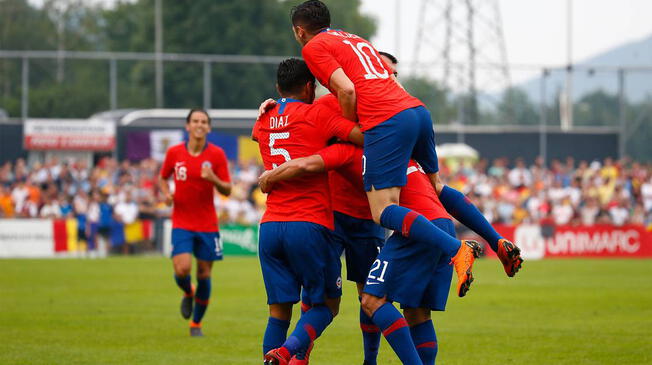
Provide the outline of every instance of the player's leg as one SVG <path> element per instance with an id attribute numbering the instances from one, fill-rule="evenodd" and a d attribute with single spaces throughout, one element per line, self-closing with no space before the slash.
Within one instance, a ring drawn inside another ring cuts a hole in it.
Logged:
<path id="1" fill-rule="evenodd" d="M 361 297 L 362 307 L 365 313 L 379 329 L 401 361 L 405 364 L 420 364 L 420 360 L 410 334 L 408 325 L 401 313 L 387 300 L 391 300 L 392 291 L 400 285 L 394 279 L 399 276 L 405 268 L 402 266 L 394 268 L 394 258 L 400 255 L 405 248 L 410 247 L 408 239 L 395 232 L 388 240 L 369 271 Z"/>
<path id="2" fill-rule="evenodd" d="M 191 322 L 191 332 L 197 333 L 201 331 L 201 322 L 204 316 L 210 301 L 211 296 L 212 282 L 211 276 L 213 263 L 215 261 L 222 260 L 222 253 L 221 244 L 218 232 L 198 232 L 194 234 L 193 249 L 194 255 L 197 260 L 197 287 L 195 293 L 195 299 L 193 317 Z M 192 328 L 195 328 L 194 332 Z"/>
<path id="3" fill-rule="evenodd" d="M 191 283 L 191 275 L 193 244 L 193 237 L 192 232 L 176 228 L 172 230 L 172 260 L 173 264 L 175 281 L 178 287 L 182 290 L 184 294 L 181 302 L 180 309 L 181 314 L 184 319 L 189 319 L 192 314 L 193 309 L 194 289 Z"/>
<path id="4" fill-rule="evenodd" d="M 431 318 L 431 313 L 430 308 L 406 308 L 403 312 L 410 329 L 410 333 L 423 365 L 434 365 L 438 350 L 436 334 Z"/>
<path id="5" fill-rule="evenodd" d="M 342 227 L 342 235 L 346 238 L 344 243 L 347 269 L 347 280 L 355 282 L 360 303 L 359 319 L 363 345 L 365 365 L 376 365 L 381 336 L 380 329 L 364 311 L 361 302 L 362 291 L 370 269 L 384 243 L 385 237 L 385 230 L 370 220 L 359 219 L 335 212 L 336 233 Z"/>
<path id="6" fill-rule="evenodd" d="M 449 236 L 432 224 L 423 216 L 409 209 L 399 206 L 400 187 L 405 186 L 407 179 L 406 175 L 408 163 L 420 132 L 414 125 L 418 116 L 413 108 L 404 111 L 384 122 L 365 132 L 363 164 L 363 178 L 368 197 L 373 219 L 376 223 L 388 229 L 400 232 L 405 236 L 418 241 L 427 242 L 441 248 L 445 252 L 453 256 L 460 250 L 461 242 Z"/>
<path id="7" fill-rule="evenodd" d="M 327 270 L 332 262 L 334 251 L 331 246 L 332 238 L 329 230 L 321 225 L 305 222 L 283 222 L 288 228 L 286 232 L 284 251 L 290 265 L 291 271 L 297 274 L 301 281 L 302 287 L 311 303 L 312 307 L 302 315 L 293 331 L 281 347 L 268 352 L 265 356 L 266 363 L 271 365 L 284 364 L 300 351 L 309 348 L 331 322 L 339 307 L 339 302 L 333 293 L 329 293 L 329 287 L 333 287 L 340 292 L 337 298 L 341 296 L 341 277 L 336 278 L 330 277 L 333 270 Z"/>
<path id="8" fill-rule="evenodd" d="M 508 276 L 513 277 L 520 268 L 523 260 L 520 256 L 520 249 L 515 245 L 501 236 L 486 219 L 482 213 L 477 208 L 464 194 L 455 189 L 443 184 L 440 179 L 439 174 L 437 172 L 428 174 L 430 180 L 437 193 L 442 204 L 450 215 L 485 239 L 495 253 L 497 253 L 504 267 L 505 271 Z"/>
<path id="9" fill-rule="evenodd" d="M 274 349 L 281 347 L 285 341 L 290 324 L 292 304 L 299 300 L 300 286 L 298 279 L 291 270 L 290 265 L 285 255 L 283 243 L 286 233 L 286 228 L 284 224 L 279 222 L 268 222 L 261 224 L 259 232 L 259 253 L 260 263 L 267 295 L 267 303 L 269 307 L 270 314 L 263 339 L 262 349 L 264 355 Z"/>

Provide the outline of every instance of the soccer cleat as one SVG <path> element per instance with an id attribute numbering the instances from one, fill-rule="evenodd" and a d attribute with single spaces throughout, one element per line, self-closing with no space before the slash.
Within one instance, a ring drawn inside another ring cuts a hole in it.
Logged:
<path id="1" fill-rule="evenodd" d="M 199 325 L 199 327 L 190 327 L 190 336 L 193 337 L 204 337 L 204 335 L 202 331 L 202 329 Z"/>
<path id="2" fill-rule="evenodd" d="M 505 239 L 500 239 L 498 242 L 498 247 L 497 254 L 504 267 L 504 269 L 508 277 L 513 277 L 520 269 L 524 260 L 520 257 L 520 249 L 515 245 L 511 242 Z"/>
<path id="3" fill-rule="evenodd" d="M 184 296 L 182 299 L 180 308 L 181 314 L 184 319 L 188 319 L 191 317 L 193 310 L 193 302 L 195 290 L 195 286 L 193 284 L 192 286 L 192 293 L 190 294 L 184 294 Z"/>
<path id="4" fill-rule="evenodd" d="M 313 347 L 314 342 L 311 342 L 307 350 L 305 351 L 301 350 L 296 354 L 292 358 L 289 362 L 289 365 L 308 365 L 309 363 L 309 357 Z"/>
<path id="5" fill-rule="evenodd" d="M 464 297 L 469 289 L 472 282 L 473 282 L 472 267 L 475 259 L 481 254 L 482 250 L 478 242 L 470 240 L 461 240 L 461 246 L 456 255 L 451 259 L 451 263 L 453 264 L 458 276 L 457 292 L 459 297 Z"/>
<path id="6" fill-rule="evenodd" d="M 283 347 L 271 350 L 264 355 L 264 365 L 289 365 L 290 358 L 290 354 L 288 350 Z"/>

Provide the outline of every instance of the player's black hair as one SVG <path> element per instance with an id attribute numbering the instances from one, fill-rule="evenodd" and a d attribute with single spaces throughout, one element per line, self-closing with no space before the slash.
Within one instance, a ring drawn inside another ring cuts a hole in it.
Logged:
<path id="1" fill-rule="evenodd" d="M 195 112 L 200 112 L 206 115 L 208 119 L 208 123 L 210 126 L 211 122 L 211 119 L 209 113 L 205 110 L 201 108 L 193 108 L 192 110 L 191 108 L 186 118 L 186 124 L 188 124 L 190 122 L 192 114 Z"/>
<path id="2" fill-rule="evenodd" d="M 389 53 L 381 51 L 379 51 L 379 54 L 384 56 L 388 58 L 393 64 L 398 64 L 398 62 L 397 58 L 393 55 Z"/>
<path id="3" fill-rule="evenodd" d="M 296 6 L 291 9 L 291 21 L 294 26 L 300 25 L 304 27 L 308 32 L 315 33 L 323 29 L 331 27 L 331 20 L 330 13 L 326 5 L 322 2 L 318 0 L 310 0 Z"/>
<path id="4" fill-rule="evenodd" d="M 305 85 L 310 82 L 315 83 L 315 78 L 304 61 L 296 58 L 290 58 L 285 60 L 284 60 L 278 65 L 277 74 L 277 82 L 279 90 L 282 94 L 292 94 L 300 92 Z"/>

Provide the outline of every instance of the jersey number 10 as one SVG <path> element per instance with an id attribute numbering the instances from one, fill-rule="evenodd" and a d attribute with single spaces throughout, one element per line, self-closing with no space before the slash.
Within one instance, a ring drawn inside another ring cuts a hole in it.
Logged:
<path id="1" fill-rule="evenodd" d="M 343 43 L 348 44 L 356 54 L 366 72 L 365 76 L 364 74 L 365 79 L 385 79 L 389 78 L 389 72 L 385 68 L 380 58 L 372 46 L 365 42 L 359 42 L 354 45 L 350 40 L 344 40 Z M 365 49 L 369 50 L 369 53 L 374 57 L 382 71 L 382 73 L 377 70 L 373 63 L 371 58 L 365 51 Z"/>

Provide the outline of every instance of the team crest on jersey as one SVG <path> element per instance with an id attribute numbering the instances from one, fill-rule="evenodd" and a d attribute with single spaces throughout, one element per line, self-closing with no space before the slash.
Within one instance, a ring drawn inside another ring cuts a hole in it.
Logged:
<path id="1" fill-rule="evenodd" d="M 207 161 L 204 161 L 202 164 L 202 168 L 208 167 L 209 168 L 213 167 L 212 166 L 211 162 Z"/>
<path id="2" fill-rule="evenodd" d="M 336 285 L 337 289 L 341 289 L 342 287 L 342 280 L 341 276 L 337 278 Z"/>

